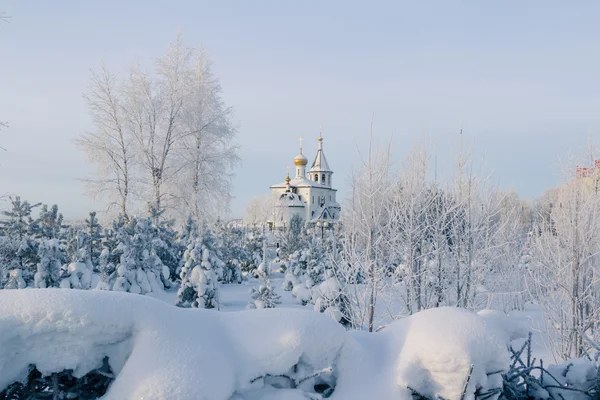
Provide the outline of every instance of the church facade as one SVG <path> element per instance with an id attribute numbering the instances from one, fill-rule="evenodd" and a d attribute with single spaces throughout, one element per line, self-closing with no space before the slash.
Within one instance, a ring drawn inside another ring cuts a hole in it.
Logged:
<path id="1" fill-rule="evenodd" d="M 273 228 L 284 228 L 289 225 L 290 220 L 294 215 L 298 215 L 310 223 L 325 222 L 332 223 L 338 220 L 340 216 L 341 208 L 336 199 L 337 190 L 333 188 L 332 179 L 333 172 L 326 159 L 323 149 L 323 139 L 321 134 L 318 139 L 318 151 L 310 168 L 307 172 L 308 159 L 302 154 L 302 143 L 300 147 L 300 152 L 294 159 L 295 177 L 291 178 L 289 173 L 284 182 L 270 186 L 274 199 L 274 208 L 272 218 L 270 222 Z"/>

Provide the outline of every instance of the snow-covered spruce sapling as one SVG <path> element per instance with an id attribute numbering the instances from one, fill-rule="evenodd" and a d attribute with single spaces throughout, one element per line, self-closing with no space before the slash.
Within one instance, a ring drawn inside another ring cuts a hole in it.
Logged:
<path id="1" fill-rule="evenodd" d="M 202 243 L 199 239 L 195 244 L 190 244 L 184 255 L 184 265 L 181 271 L 181 286 L 178 292 L 177 306 L 182 307 L 205 308 L 219 308 L 219 294 L 217 277 L 210 261 L 210 251 L 202 245 Z"/>
<path id="2" fill-rule="evenodd" d="M 263 257 L 263 243 L 265 239 L 264 234 L 260 229 L 254 228 L 249 232 L 245 238 L 243 245 L 244 250 L 248 253 L 250 258 L 248 262 L 244 265 L 242 265 L 242 272 L 247 275 L 253 275 L 256 269 L 261 262 Z"/>
<path id="3" fill-rule="evenodd" d="M 0 228 L 2 235 L 6 238 L 2 245 L 3 267 L 10 270 L 17 269 L 21 269 L 21 275 L 27 283 L 33 283 L 33 277 L 37 269 L 37 265 L 39 261 L 38 252 L 38 242 L 34 240 L 33 233 L 36 229 L 36 224 L 31 215 L 33 210 L 41 204 L 31 204 L 26 201 L 21 201 L 20 196 L 15 197 L 9 197 L 11 204 L 11 208 L 6 211 L 2 211 L 3 218 L 0 222 Z"/>
<path id="4" fill-rule="evenodd" d="M 111 290 L 113 284 L 115 272 L 115 266 L 110 260 L 110 254 L 109 250 L 105 248 L 100 254 L 99 259 L 99 268 L 100 274 L 98 283 L 96 287 L 97 290 Z"/>
<path id="5" fill-rule="evenodd" d="M 267 266 L 262 262 L 257 271 L 260 277 L 261 283 L 258 287 L 251 288 L 249 293 L 252 300 L 248 304 L 247 309 L 275 308 L 277 304 L 281 304 L 280 296 L 275 292 L 275 288 L 271 284 Z"/>
<path id="6" fill-rule="evenodd" d="M 279 252 L 279 257 L 282 259 L 286 259 L 293 253 L 306 247 L 307 238 L 305 234 L 305 221 L 301 216 L 296 214 L 290 220 L 290 224 L 282 238 L 281 246 Z"/>
<path id="7" fill-rule="evenodd" d="M 283 286 L 284 290 L 291 290 L 294 297 L 303 305 L 314 302 L 312 293 L 313 289 L 321 283 L 325 278 L 325 272 L 328 268 L 325 251 L 321 239 L 315 236 L 307 242 L 307 247 L 297 251 L 290 256 L 287 262 L 288 267 L 285 274 Z"/>
<path id="8" fill-rule="evenodd" d="M 120 229 L 118 234 L 119 242 L 117 248 L 122 252 L 117 270 L 117 277 L 113 286 L 113 290 L 144 294 L 153 292 L 164 287 L 163 280 L 168 279 L 169 275 L 169 270 L 161 261 L 156 254 L 153 248 L 153 229 L 151 219 L 137 218 L 131 220 L 128 225 Z"/>
<path id="9" fill-rule="evenodd" d="M 63 259 L 59 246 L 59 241 L 56 239 L 50 239 L 48 240 L 43 240 L 40 244 L 38 254 L 40 260 L 37 266 L 37 271 L 34 277 L 34 284 L 36 288 L 58 287 L 60 282 L 61 267 Z"/>
<path id="10" fill-rule="evenodd" d="M 38 229 L 37 233 L 40 238 L 45 239 L 53 239 L 58 238 L 61 228 L 63 228 L 63 218 L 62 214 L 58 212 L 58 207 L 55 203 L 49 210 L 48 205 L 44 204 L 41 209 L 37 221 L 36 220 Z"/>
<path id="11" fill-rule="evenodd" d="M 254 287 L 250 289 L 251 300 L 246 308 L 251 309 L 275 308 L 277 304 L 281 304 L 280 296 L 275 291 L 270 282 L 270 264 L 267 260 L 266 253 L 266 240 L 263 245 L 263 260 L 257 269 L 257 272 L 262 282 L 258 287 Z"/>
<path id="12" fill-rule="evenodd" d="M 88 289 L 91 287 L 93 268 L 90 257 L 88 244 L 89 240 L 87 233 L 81 231 L 77 231 L 73 239 L 75 243 L 74 245 L 76 249 L 75 253 L 71 257 L 71 262 L 63 268 L 64 270 L 62 279 L 60 285 L 61 288 Z"/>
<path id="13" fill-rule="evenodd" d="M 91 262 L 95 269 L 97 269 L 99 262 L 99 258 L 102 248 L 103 232 L 102 227 L 99 222 L 95 211 L 89 212 L 89 217 L 85 220 L 86 232 L 89 238 L 88 245 L 88 250 L 90 257 Z"/>
<path id="14" fill-rule="evenodd" d="M 223 269 L 223 274 L 221 282 L 226 284 L 231 283 L 241 283 L 242 279 L 242 273 L 241 266 L 250 262 L 250 256 L 243 247 L 243 230 L 234 227 L 230 227 L 225 224 L 219 224 L 217 234 L 222 261 L 224 262 Z"/>

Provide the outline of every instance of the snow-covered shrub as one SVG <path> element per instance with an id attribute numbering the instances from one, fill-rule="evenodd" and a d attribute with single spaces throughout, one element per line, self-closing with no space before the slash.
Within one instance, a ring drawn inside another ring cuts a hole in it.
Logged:
<path id="1" fill-rule="evenodd" d="M 65 399 L 82 399 L 89 400 L 101 398 L 106 392 L 110 384 L 114 379 L 114 374 L 106 357 L 100 368 L 91 371 L 82 376 L 74 376 L 73 370 L 66 370 L 48 375 L 44 375 L 34 366 L 30 366 L 26 379 L 22 382 L 16 382 L 10 385 L 0 393 L 0 398 L 5 399 L 35 399 L 42 398 Z"/>
<path id="2" fill-rule="evenodd" d="M 546 400 L 550 399 L 565 400 L 579 400 L 596 399 L 600 394 L 600 373 L 597 354 L 594 361 L 587 359 L 572 359 L 557 365 L 548 365 L 533 357 L 531 335 L 530 333 L 528 338 L 521 347 L 515 350 L 511 345 L 510 349 L 511 359 L 510 368 L 502 374 L 503 384 L 500 397 L 512 400 Z M 482 395 L 486 395 L 485 391 Z"/>
<path id="3" fill-rule="evenodd" d="M 63 260 L 63 256 L 60 250 L 58 239 L 50 239 L 48 240 L 43 240 L 40 244 L 38 254 L 40 260 L 37 267 L 37 271 L 34 277 L 34 284 L 36 288 L 58 287 L 60 283 L 61 265 Z"/>
<path id="4" fill-rule="evenodd" d="M 9 271 L 7 279 L 4 285 L 4 289 L 23 289 L 27 286 L 25 281 L 23 278 L 21 269 L 16 268 Z"/>
<path id="5" fill-rule="evenodd" d="M 330 269 L 326 273 L 326 279 L 312 290 L 312 295 L 314 302 L 314 307 L 315 311 L 324 313 L 329 316 L 337 322 L 341 323 L 344 327 L 350 327 L 351 322 L 348 296 L 345 289 Z"/>
<path id="6" fill-rule="evenodd" d="M 184 255 L 184 265 L 181 271 L 181 286 L 178 292 L 177 306 L 182 307 L 207 308 L 218 308 L 219 304 L 218 282 L 216 274 L 210 259 L 210 250 L 203 245 L 202 241 L 198 240 L 194 244 L 190 244 Z"/>
<path id="7" fill-rule="evenodd" d="M 268 285 L 263 283 L 257 287 L 253 287 L 250 291 L 250 296 L 252 300 L 248 305 L 247 308 L 250 309 L 275 308 L 277 304 L 281 304 L 280 296 L 276 294 L 274 289 L 269 283 Z"/>
<path id="8" fill-rule="evenodd" d="M 66 270 L 61 281 L 60 286 L 62 288 L 85 289 L 90 289 L 91 285 L 92 277 L 92 272 L 86 263 L 80 262 L 72 262 L 66 266 Z"/>

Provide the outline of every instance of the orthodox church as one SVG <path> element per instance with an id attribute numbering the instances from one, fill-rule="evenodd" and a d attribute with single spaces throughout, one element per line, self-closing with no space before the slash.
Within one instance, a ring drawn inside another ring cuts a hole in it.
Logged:
<path id="1" fill-rule="evenodd" d="M 275 199 L 275 205 L 271 222 L 273 228 L 286 228 L 293 215 L 299 215 L 306 221 L 314 223 L 321 222 L 332 223 L 339 219 L 341 208 L 336 199 L 337 190 L 332 187 L 332 177 L 333 173 L 326 159 L 323 149 L 323 138 L 321 134 L 318 139 L 318 151 L 310 169 L 306 171 L 308 161 L 302 152 L 302 138 L 300 138 L 300 153 L 294 158 L 295 172 L 295 178 L 290 178 L 289 172 L 284 182 L 270 187 Z"/>

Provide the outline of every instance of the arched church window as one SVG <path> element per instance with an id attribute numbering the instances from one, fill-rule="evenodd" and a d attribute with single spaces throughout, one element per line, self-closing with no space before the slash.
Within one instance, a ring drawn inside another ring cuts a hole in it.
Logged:
<path id="1" fill-rule="evenodd" d="M 324 173 L 322 176 L 322 183 L 325 184 L 326 184 L 326 177 Z"/>
<path id="2" fill-rule="evenodd" d="M 316 175 L 313 177 L 315 177 L 315 181 L 318 182 L 319 180 L 318 174 L 314 174 Z"/>

